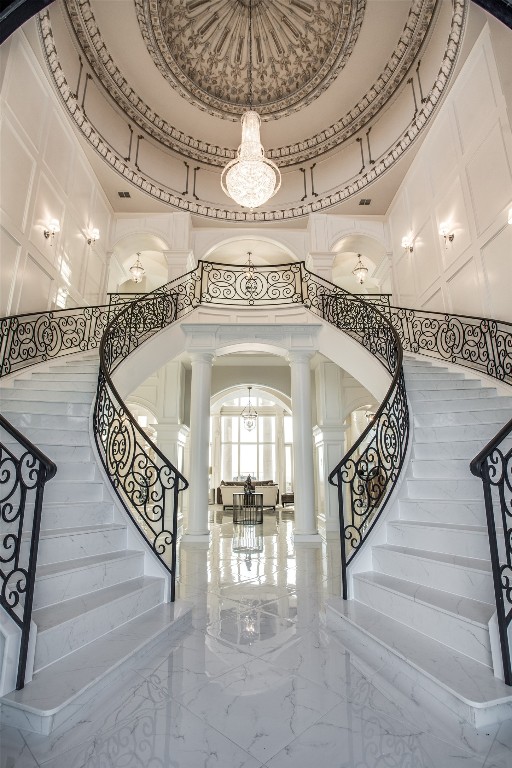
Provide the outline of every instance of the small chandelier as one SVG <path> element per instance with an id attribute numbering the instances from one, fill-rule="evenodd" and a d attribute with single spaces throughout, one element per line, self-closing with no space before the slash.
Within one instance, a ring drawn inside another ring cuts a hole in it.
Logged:
<path id="1" fill-rule="evenodd" d="M 244 408 L 240 414 L 244 422 L 245 429 L 248 431 L 252 431 L 256 427 L 256 423 L 258 415 L 256 411 L 251 404 L 251 396 L 250 394 L 252 387 L 248 385 L 248 405 Z"/>
<path id="2" fill-rule="evenodd" d="M 279 189 L 281 185 L 281 174 L 275 163 L 266 157 L 260 138 L 260 128 L 261 120 L 257 112 L 253 110 L 252 55 L 252 0 L 249 0 L 249 60 L 248 64 L 249 84 L 249 109 L 245 111 L 241 118 L 242 128 L 242 140 L 237 152 L 237 157 L 226 165 L 221 175 L 221 186 L 226 195 L 230 197 L 241 206 L 251 209 L 257 208 L 267 202 Z"/>
<path id="3" fill-rule="evenodd" d="M 132 276 L 132 280 L 136 283 L 140 283 L 145 275 L 145 271 L 141 263 L 140 258 L 140 252 L 137 252 L 137 259 L 134 265 L 129 270 Z"/>
<path id="4" fill-rule="evenodd" d="M 246 270 L 243 279 L 245 283 L 244 288 L 245 291 L 251 298 L 255 292 L 256 293 L 258 287 L 256 278 L 255 273 L 255 268 L 251 258 L 252 252 L 247 252 L 248 260 L 246 266 Z"/>
<path id="5" fill-rule="evenodd" d="M 363 284 L 366 278 L 368 272 L 368 268 L 363 265 L 361 258 L 361 254 L 358 254 L 358 260 L 355 267 L 352 271 L 352 273 L 356 278 L 361 285 Z"/>

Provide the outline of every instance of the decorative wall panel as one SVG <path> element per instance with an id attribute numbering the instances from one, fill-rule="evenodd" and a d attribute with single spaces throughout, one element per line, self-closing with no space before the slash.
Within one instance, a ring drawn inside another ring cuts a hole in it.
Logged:
<path id="1" fill-rule="evenodd" d="M 23 231 L 26 226 L 26 218 L 28 210 L 29 194 L 32 186 L 35 170 L 35 161 L 31 154 L 18 135 L 15 127 L 5 114 L 2 125 L 0 141 L 0 154 L 2 170 L 0 176 L 0 207 L 16 227 Z"/>
<path id="2" fill-rule="evenodd" d="M 477 316 L 485 316 L 484 308 L 480 298 L 482 286 L 480 284 L 474 260 L 470 258 L 447 282 L 451 304 L 450 311 L 462 314 Z"/>
<path id="3" fill-rule="evenodd" d="M 510 161 L 506 151 L 500 122 L 496 122 L 467 164 L 467 174 L 475 216 L 478 234 L 482 234 L 492 223 L 498 214 L 512 199 L 512 175 L 510 165 Z"/>

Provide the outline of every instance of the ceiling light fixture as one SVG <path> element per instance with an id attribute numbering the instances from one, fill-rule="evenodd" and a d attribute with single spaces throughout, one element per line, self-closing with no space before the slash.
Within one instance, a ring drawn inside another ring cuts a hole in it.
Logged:
<path id="1" fill-rule="evenodd" d="M 136 283 L 140 283 L 145 275 L 145 271 L 141 263 L 140 258 L 140 252 L 137 252 L 137 260 L 135 264 L 129 270 L 132 276 L 132 280 Z"/>
<path id="2" fill-rule="evenodd" d="M 279 169 L 274 162 L 265 157 L 264 149 L 260 139 L 260 128 L 261 120 L 259 115 L 253 108 L 252 53 L 252 0 L 249 0 L 249 55 L 248 68 L 249 90 L 249 109 L 245 111 L 241 118 L 242 128 L 242 140 L 237 152 L 237 157 L 226 165 L 221 175 L 221 185 L 224 192 L 238 204 L 251 210 L 264 204 L 277 193 L 281 185 L 281 175 Z"/>
<path id="3" fill-rule="evenodd" d="M 352 271 L 358 282 L 362 285 L 366 278 L 368 272 L 368 268 L 363 265 L 361 258 L 361 254 L 358 254 L 358 260 L 355 267 Z"/>
<path id="4" fill-rule="evenodd" d="M 240 414 L 244 422 L 245 429 L 248 431 L 252 431 L 256 427 L 256 423 L 258 415 L 256 410 L 252 407 L 251 402 L 251 392 L 252 386 L 248 386 L 248 403 L 245 407 Z"/>
<path id="5" fill-rule="evenodd" d="M 255 274 L 255 268 L 251 258 L 252 252 L 247 252 L 248 260 L 246 266 L 246 270 L 243 277 L 244 283 L 244 289 L 247 294 L 252 298 L 257 290 L 257 280 Z"/>

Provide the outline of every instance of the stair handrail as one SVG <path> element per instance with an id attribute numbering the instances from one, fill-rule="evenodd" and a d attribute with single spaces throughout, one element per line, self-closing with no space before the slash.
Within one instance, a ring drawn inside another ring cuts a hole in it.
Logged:
<path id="1" fill-rule="evenodd" d="M 361 550 L 364 543 L 386 506 L 400 475 L 409 442 L 409 414 L 402 363 L 403 359 L 402 345 L 389 317 L 389 305 L 384 300 L 380 309 L 364 297 L 340 291 L 339 287 L 304 268 L 305 304 L 326 321 L 349 335 L 374 355 L 391 375 L 391 381 L 385 396 L 375 414 L 363 432 L 330 473 L 328 477 L 329 483 L 338 488 L 338 509 L 340 525 L 342 591 L 344 600 L 348 598 L 347 568 Z"/>
<path id="2" fill-rule="evenodd" d="M 0 537 L 0 604 L 21 630 L 16 686 L 17 691 L 24 687 L 31 625 L 33 600 L 42 507 L 45 484 L 55 476 L 58 467 L 0 414 L 0 428 L 13 438 L 20 451 L 11 450 L 0 440 L 0 519 L 2 523 L 2 533 Z M 30 539 L 28 555 L 23 552 L 22 542 L 28 535 Z"/>
<path id="3" fill-rule="evenodd" d="M 512 419 L 499 430 L 499 431 L 477 455 L 471 462 L 470 467 L 472 474 L 482 480 L 486 517 L 489 539 L 497 622 L 503 668 L 504 681 L 508 685 L 512 685 L 512 651 L 508 628 L 512 621 L 512 448 L 510 439 L 512 435 Z M 498 540 L 497 526 L 503 528 L 502 542 Z"/>
<path id="4" fill-rule="evenodd" d="M 391 321 L 400 338 L 404 351 L 419 354 L 473 369 L 505 383 L 512 384 L 512 323 L 483 317 L 392 306 L 388 309 Z"/>
<path id="5" fill-rule="evenodd" d="M 175 599 L 177 524 L 180 493 L 188 487 L 188 481 L 143 430 L 124 403 L 112 379 L 115 370 L 136 348 L 198 305 L 199 301 L 197 294 L 200 277 L 199 270 L 193 270 L 185 275 L 133 301 L 121 304 L 120 309 L 109 322 L 100 343 L 100 366 L 93 415 L 93 430 L 100 459 L 117 497 L 136 527 L 170 575 L 170 601 Z"/>
<path id="6" fill-rule="evenodd" d="M 97 349 L 112 313 L 118 309 L 105 305 L 55 309 L 42 312 L 25 313 L 0 318 L 0 378 L 33 365 L 71 354 Z"/>

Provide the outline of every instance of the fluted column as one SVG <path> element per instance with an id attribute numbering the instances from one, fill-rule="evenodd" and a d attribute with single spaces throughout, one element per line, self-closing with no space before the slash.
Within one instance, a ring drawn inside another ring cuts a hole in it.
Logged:
<path id="1" fill-rule="evenodd" d="M 289 358 L 291 370 L 291 386 L 293 425 L 294 485 L 295 531 L 295 537 L 318 539 L 314 502 L 314 479 L 313 446 L 311 403 L 311 379 L 310 362 L 313 352 L 292 350 L 289 354 Z"/>
<path id="2" fill-rule="evenodd" d="M 192 370 L 191 387 L 190 444 L 189 509 L 186 536 L 209 536 L 208 521 L 208 476 L 211 375 L 213 354 L 209 352 L 190 352 Z"/>

